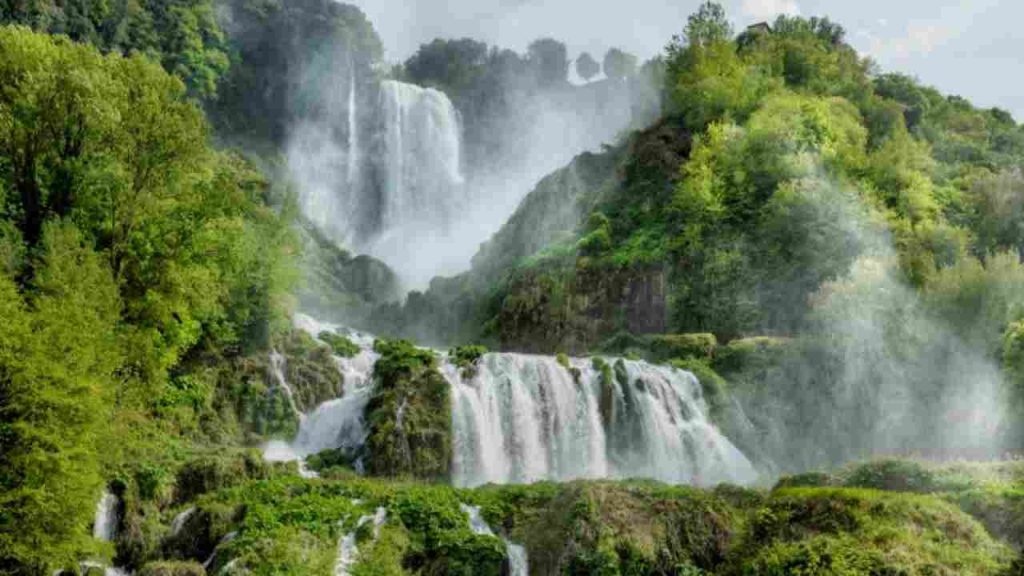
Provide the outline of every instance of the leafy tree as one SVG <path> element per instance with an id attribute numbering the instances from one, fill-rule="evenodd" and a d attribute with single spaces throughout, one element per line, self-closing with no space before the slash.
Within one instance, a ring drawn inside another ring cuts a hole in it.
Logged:
<path id="1" fill-rule="evenodd" d="M 637 59 L 635 56 L 616 48 L 611 48 L 605 55 L 603 61 L 603 68 L 608 78 L 622 80 L 635 74 L 637 67 Z"/>
<path id="2" fill-rule="evenodd" d="M 568 75 L 568 68 L 569 64 L 567 48 L 562 42 L 549 38 L 544 38 L 532 42 L 528 47 L 528 60 L 538 82 L 543 87 L 557 86 L 566 82 Z"/>
<path id="3" fill-rule="evenodd" d="M 693 46 L 706 46 L 730 40 L 733 34 L 732 24 L 728 20 L 724 9 L 719 3 L 711 1 L 704 1 L 696 12 L 690 15 L 682 37 L 676 38 L 676 42 Z"/>
<path id="4" fill-rule="evenodd" d="M 576 59 L 576 70 L 578 74 L 584 81 L 589 82 L 594 77 L 599 74 L 601 70 L 601 65 L 587 52 L 585 52 Z"/>
<path id="5" fill-rule="evenodd" d="M 91 549 L 85 528 L 89 525 L 102 484 L 99 451 L 105 440 L 115 393 L 114 374 L 119 358 L 116 336 L 120 305 L 117 289 L 105 260 L 90 248 L 81 233 L 71 223 L 54 221 L 44 226 L 32 297 L 26 303 L 7 276 L 0 277 L 0 305 L 4 319 L 0 331 L 0 499 L 0 565 L 5 573 L 45 573 L 74 565 L 83 553 Z"/>

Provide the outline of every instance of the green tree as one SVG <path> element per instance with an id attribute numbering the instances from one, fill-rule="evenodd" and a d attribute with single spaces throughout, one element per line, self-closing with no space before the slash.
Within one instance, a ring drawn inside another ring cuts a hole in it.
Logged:
<path id="1" fill-rule="evenodd" d="M 549 38 L 542 38 L 531 43 L 528 47 L 528 60 L 540 86 L 545 87 L 559 86 L 567 81 L 569 64 L 567 48 L 562 42 Z"/>
<path id="2" fill-rule="evenodd" d="M 603 68 L 607 77 L 611 79 L 622 80 L 628 78 L 636 73 L 638 59 L 633 55 L 616 48 L 611 48 L 605 55 L 603 61 Z"/>
<path id="3" fill-rule="evenodd" d="M 32 296 L 25 303 L 8 277 L 0 277 L 0 305 L 4 319 L 0 331 L 0 493 L 0 567 L 7 573 L 50 573 L 55 569 L 73 566 L 83 553 L 91 549 L 86 530 L 102 485 L 99 452 L 105 438 L 116 389 L 114 375 L 120 357 L 115 332 L 121 306 L 117 290 L 105 261 L 89 247 L 81 233 L 70 223 L 53 221 L 44 226 Z"/>
<path id="4" fill-rule="evenodd" d="M 728 20 L 724 9 L 718 2 L 706 1 L 700 5 L 697 12 L 689 16 L 682 38 L 677 38 L 677 41 L 694 46 L 706 46 L 716 43 L 730 40 L 734 32 L 731 24 Z"/>
<path id="5" fill-rule="evenodd" d="M 587 52 L 585 52 L 576 59 L 576 69 L 577 73 L 584 81 L 589 82 L 591 79 L 599 74 L 601 70 L 601 65 Z"/>

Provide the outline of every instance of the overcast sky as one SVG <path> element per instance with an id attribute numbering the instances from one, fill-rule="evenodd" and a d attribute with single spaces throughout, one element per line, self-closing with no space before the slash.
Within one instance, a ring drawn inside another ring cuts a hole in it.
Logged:
<path id="1" fill-rule="evenodd" d="M 757 21 L 772 19 L 776 14 L 826 15 L 846 27 L 850 44 L 879 63 L 883 70 L 908 72 L 944 92 L 963 95 L 983 107 L 998 106 L 1013 112 L 1018 121 L 1024 119 L 1024 0 L 727 0 L 723 2 L 737 29 Z M 566 43 L 573 55 L 589 50 L 599 60 L 607 48 L 617 45 L 646 59 L 658 53 L 683 27 L 687 16 L 700 4 L 699 0 L 346 0 L 364 8 L 385 44 L 389 61 L 403 60 L 420 45 L 436 37 L 470 37 L 520 51 L 536 37 L 552 36 Z"/>

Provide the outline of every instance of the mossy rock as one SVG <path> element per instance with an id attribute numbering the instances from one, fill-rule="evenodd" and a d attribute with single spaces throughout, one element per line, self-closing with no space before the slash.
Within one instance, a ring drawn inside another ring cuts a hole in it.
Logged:
<path id="1" fill-rule="evenodd" d="M 335 355 L 346 358 L 352 358 L 360 353 L 360 349 L 358 345 L 353 342 L 346 336 L 327 331 L 323 331 L 318 334 L 318 338 L 323 342 L 329 346 Z"/>
<path id="2" fill-rule="evenodd" d="M 229 533 L 233 524 L 245 511 L 241 508 L 214 502 L 205 503 L 193 509 L 176 534 L 169 533 L 161 544 L 163 557 L 181 561 L 193 560 L 202 562 L 209 558 L 225 535 Z"/>
<path id="3" fill-rule="evenodd" d="M 648 345 L 654 360 L 661 361 L 672 359 L 694 359 L 710 361 L 717 349 L 718 343 L 714 334 L 706 333 L 695 333 L 691 334 L 668 334 L 654 335 L 647 337 Z"/>
<path id="4" fill-rule="evenodd" d="M 463 378 L 471 379 L 476 376 L 477 366 L 482 358 L 488 351 L 487 347 L 480 345 L 466 345 L 454 348 L 449 351 L 449 357 L 451 362 L 462 371 Z"/>
<path id="5" fill-rule="evenodd" d="M 787 338 L 765 337 L 752 337 L 730 341 L 726 346 L 720 346 L 716 349 L 713 363 L 713 367 L 727 378 L 736 373 L 749 373 L 762 371 L 779 365 L 793 348 L 793 341 Z"/>
<path id="6" fill-rule="evenodd" d="M 137 572 L 137 576 L 206 576 L 206 571 L 202 565 L 196 562 L 183 562 L 163 561 L 150 563 L 144 566 Z"/>
<path id="7" fill-rule="evenodd" d="M 844 473 L 843 485 L 850 487 L 871 488 L 888 491 L 927 493 L 935 491 L 937 487 L 935 474 L 917 462 L 909 460 L 879 460 L 851 466 L 848 471 Z"/>
<path id="8" fill-rule="evenodd" d="M 381 355 L 374 368 L 374 391 L 365 411 L 368 430 L 366 468 L 371 474 L 386 476 L 409 476 L 438 479 L 447 479 L 452 455 L 451 404 L 449 385 L 438 369 L 436 355 L 433 351 L 417 348 L 407 341 L 377 340 L 375 350 Z"/>
<path id="9" fill-rule="evenodd" d="M 253 479 L 267 478 L 270 474 L 270 468 L 257 450 L 245 450 L 218 454 L 211 454 L 200 456 L 185 463 L 179 470 L 176 476 L 175 491 L 175 500 L 179 503 L 185 503 L 193 500 L 198 496 Z"/>
<path id="10" fill-rule="evenodd" d="M 788 488 L 775 491 L 764 507 L 756 512 L 743 545 L 733 552 L 733 572 L 745 574 L 837 574 L 978 575 L 1000 576 L 1009 568 L 1014 555 L 1008 548 L 994 540 L 978 522 L 954 506 L 931 495 L 899 494 L 860 489 L 832 488 Z"/>
<path id="11" fill-rule="evenodd" d="M 783 476 L 776 482 L 774 489 L 806 487 L 826 487 L 839 485 L 840 481 L 834 476 L 830 474 L 821 472 L 808 472 L 793 475 Z"/>

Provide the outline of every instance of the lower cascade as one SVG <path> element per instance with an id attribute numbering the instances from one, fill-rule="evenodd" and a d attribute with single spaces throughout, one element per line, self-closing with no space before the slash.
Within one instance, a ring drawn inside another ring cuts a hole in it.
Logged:
<path id="1" fill-rule="evenodd" d="M 711 423 L 701 385 L 693 373 L 639 361 L 608 359 L 606 368 L 600 370 L 592 361 L 507 353 L 484 354 L 469 376 L 445 358 L 441 372 L 450 384 L 453 452 L 451 480 L 457 486 L 475 486 L 487 483 L 526 483 L 543 480 L 559 481 L 583 478 L 648 478 L 676 484 L 712 485 L 723 482 L 751 485 L 759 475 L 749 459 Z M 323 450 L 341 448 L 355 454 L 367 438 L 362 416 L 373 390 L 372 370 L 378 356 L 372 349 L 373 337 L 358 335 L 354 339 L 362 351 L 352 358 L 335 358 L 345 379 L 343 397 L 326 402 L 301 418 L 300 430 L 292 443 L 273 442 L 265 448 L 265 457 L 272 460 L 299 460 Z M 311 334 L 341 330 L 299 314 L 295 324 Z"/>
<path id="2" fill-rule="evenodd" d="M 454 436 L 453 482 L 470 487 L 486 483 L 516 483 L 583 478 L 642 477 L 673 483 L 709 485 L 721 482 L 753 483 L 758 475 L 750 461 L 709 421 L 700 383 L 690 372 L 636 361 L 616 360 L 614 373 L 603 374 L 589 362 L 573 359 L 568 367 L 551 357 L 501 353 L 484 355 L 474 377 L 466 379 L 452 366 L 445 371 L 452 385 L 452 412 Z"/>

